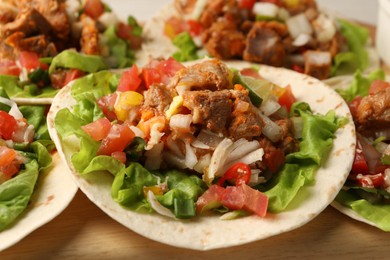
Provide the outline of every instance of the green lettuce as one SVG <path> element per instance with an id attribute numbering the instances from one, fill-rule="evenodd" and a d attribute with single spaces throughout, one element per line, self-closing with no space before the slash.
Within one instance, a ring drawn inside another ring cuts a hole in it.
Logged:
<path id="1" fill-rule="evenodd" d="M 109 49 L 110 57 L 105 62 L 112 68 L 121 68 L 130 67 L 135 61 L 135 52 L 129 48 L 127 41 L 118 37 L 116 31 L 115 26 L 109 26 L 104 33 L 104 35 L 107 41 L 106 42 Z"/>
<path id="2" fill-rule="evenodd" d="M 181 62 L 195 60 L 199 58 L 197 54 L 198 47 L 196 45 L 193 40 L 191 36 L 188 32 L 183 32 L 175 37 L 172 42 L 179 50 L 173 54 L 173 58 L 176 60 Z"/>

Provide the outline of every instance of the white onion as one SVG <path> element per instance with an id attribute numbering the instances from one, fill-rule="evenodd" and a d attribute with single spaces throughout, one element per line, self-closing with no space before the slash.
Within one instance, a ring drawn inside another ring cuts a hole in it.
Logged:
<path id="1" fill-rule="evenodd" d="M 384 181 L 387 192 L 389 192 L 390 188 L 390 168 L 387 168 L 384 172 Z"/>
<path id="2" fill-rule="evenodd" d="M 279 12 L 279 7 L 276 5 L 272 3 L 262 2 L 256 2 L 253 7 L 253 10 L 254 14 L 262 16 L 271 17 L 277 17 L 277 16 Z"/>
<path id="3" fill-rule="evenodd" d="M 202 129 L 196 139 L 196 140 L 209 146 L 210 148 L 215 149 L 218 145 L 223 139 L 222 137 L 210 131 Z"/>
<path id="4" fill-rule="evenodd" d="M 163 156 L 164 161 L 168 163 L 170 165 L 175 166 L 180 169 L 185 169 L 185 160 L 184 158 L 174 154 L 168 151 L 164 151 Z"/>
<path id="5" fill-rule="evenodd" d="M 249 141 L 244 138 L 242 138 L 234 142 L 231 153 L 228 155 L 227 162 L 229 162 L 237 160 L 237 159 L 242 157 L 250 152 L 251 152 L 259 148 L 260 146 L 259 142 L 257 140 Z"/>
<path id="6" fill-rule="evenodd" d="M 280 109 L 281 106 L 277 100 L 271 96 L 271 97 L 263 101 L 259 109 L 265 116 L 269 116 L 273 114 Z"/>
<path id="7" fill-rule="evenodd" d="M 150 134 L 150 138 L 147 145 L 145 149 L 148 150 L 152 148 L 155 145 L 160 142 L 161 138 L 164 134 L 159 131 L 159 128 L 163 128 L 164 127 L 164 123 L 162 122 L 155 122 L 151 127 Z"/>
<path id="8" fill-rule="evenodd" d="M 324 14 L 320 14 L 312 23 L 316 36 L 317 40 L 320 42 L 327 42 L 329 41 L 335 36 L 336 32 L 336 27 L 332 19 L 331 19 Z"/>
<path id="9" fill-rule="evenodd" d="M 198 161 L 197 157 L 194 150 L 193 149 L 190 145 L 189 142 L 185 142 L 185 151 L 186 149 L 185 158 L 185 164 L 187 168 L 192 169 Z"/>
<path id="10" fill-rule="evenodd" d="M 164 143 L 162 142 L 159 143 L 154 145 L 151 149 L 146 151 L 145 153 L 146 159 L 145 163 L 145 167 L 150 170 L 155 170 L 159 169 L 162 161 L 162 152 L 164 147 Z"/>
<path id="11" fill-rule="evenodd" d="M 216 148 L 211 158 L 210 163 L 208 170 L 203 176 L 206 183 L 211 183 L 212 181 L 216 176 L 220 176 L 222 174 L 221 170 L 225 163 L 228 154 L 230 154 L 232 148 L 233 142 L 230 138 L 224 138 Z"/>
<path id="12" fill-rule="evenodd" d="M 193 11 L 191 15 L 191 18 L 194 20 L 198 20 L 202 14 L 208 2 L 208 0 L 200 0 L 196 1 Z"/>
<path id="13" fill-rule="evenodd" d="M 189 130 L 192 120 L 192 115 L 190 114 L 185 115 L 183 114 L 175 114 L 170 118 L 169 125 L 172 129 L 184 129 Z"/>
<path id="14" fill-rule="evenodd" d="M 144 132 L 139 128 L 135 126 L 132 125 L 130 126 L 129 127 L 137 137 L 139 137 L 144 138 L 145 136 Z"/>
<path id="15" fill-rule="evenodd" d="M 168 136 L 166 144 L 166 145 L 170 151 L 174 153 L 175 155 L 180 157 L 183 158 L 184 156 L 184 155 L 178 143 L 179 142 L 172 139 L 172 135 Z"/>
<path id="16" fill-rule="evenodd" d="M 312 39 L 311 35 L 310 35 L 303 33 L 304 34 L 299 34 L 295 39 L 292 44 L 293 46 L 300 47 L 305 45 L 310 42 L 311 38 Z"/>
<path id="17" fill-rule="evenodd" d="M 190 144 L 194 147 L 199 149 L 203 149 L 207 150 L 210 149 L 210 146 L 206 145 L 205 143 L 198 141 L 200 140 L 195 140 Z"/>
<path id="18" fill-rule="evenodd" d="M 11 100 L 0 96 L 0 103 L 2 103 L 10 107 L 11 108 L 9 112 L 8 113 L 14 117 L 14 118 L 18 120 L 19 119 L 23 119 L 23 115 L 22 114 L 18 108 L 17 103 Z"/>
<path id="19" fill-rule="evenodd" d="M 201 156 L 198 161 L 196 165 L 192 168 L 199 173 L 204 173 L 206 168 L 210 165 L 211 158 L 211 154 L 206 154 L 202 156 Z"/>
<path id="20" fill-rule="evenodd" d="M 220 172 L 224 173 L 231 167 L 235 164 L 239 162 L 241 162 L 249 165 L 257 161 L 261 161 L 264 154 L 264 150 L 263 148 L 259 148 L 249 153 L 242 157 L 237 159 L 237 160 L 229 162 L 229 163 L 224 165 L 222 171 Z"/>
<path id="21" fill-rule="evenodd" d="M 293 129 L 293 134 L 295 139 L 300 139 L 302 137 L 303 127 L 304 126 L 302 117 L 293 117 L 291 118 Z"/>
<path id="22" fill-rule="evenodd" d="M 99 22 L 105 26 L 105 28 L 107 28 L 112 25 L 115 26 L 119 21 L 118 17 L 112 12 L 104 12 L 98 19 Z"/>
<path id="23" fill-rule="evenodd" d="M 249 186 L 253 186 L 261 183 L 265 183 L 266 181 L 264 177 L 262 176 L 258 176 L 261 174 L 261 170 L 259 169 L 251 169 L 251 175 L 250 179 L 248 183 Z"/>
<path id="24" fill-rule="evenodd" d="M 287 27 L 290 34 L 294 39 L 298 37 L 301 34 L 305 34 L 310 35 L 313 33 L 313 29 L 309 21 L 304 13 L 303 13 L 296 15 L 287 19 L 286 22 Z"/>
<path id="25" fill-rule="evenodd" d="M 33 141 L 35 131 L 34 133 L 34 126 L 32 125 L 28 125 L 28 126 L 25 131 L 23 136 L 24 142 L 25 142 L 29 143 Z"/>
<path id="26" fill-rule="evenodd" d="M 258 114 L 262 119 L 264 123 L 264 125 L 262 128 L 262 133 L 273 142 L 276 142 L 280 140 L 282 136 L 282 132 L 281 127 L 271 120 L 271 119 L 264 115 L 259 111 Z"/>
<path id="27" fill-rule="evenodd" d="M 154 194 L 150 189 L 147 194 L 147 199 L 151 206 L 156 212 L 160 214 L 168 217 L 175 218 L 175 215 L 167 208 L 161 205 L 157 199 Z"/>

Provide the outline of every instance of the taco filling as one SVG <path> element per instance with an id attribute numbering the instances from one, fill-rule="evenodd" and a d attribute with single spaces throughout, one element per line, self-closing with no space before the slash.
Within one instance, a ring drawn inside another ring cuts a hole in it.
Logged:
<path id="1" fill-rule="evenodd" d="M 39 177 L 39 172 L 49 166 L 52 160 L 49 152 L 54 146 L 47 131 L 44 116 L 48 108 L 40 106 L 23 106 L 19 107 L 12 101 L 7 98 L 0 96 L 0 231 L 4 230 L 14 222 L 23 212 L 27 208 Z"/>
<path id="2" fill-rule="evenodd" d="M 370 80 L 357 75 L 360 80 L 355 79 L 355 84 L 347 91 L 342 91 L 343 94 L 354 92 L 356 95 L 345 95 L 345 98 L 350 100 L 349 104 L 358 133 L 357 138 L 357 146 L 352 170 L 346 183 L 344 188 L 337 197 L 336 201 L 352 209 L 361 216 L 385 231 L 390 231 L 390 222 L 388 221 L 390 216 L 390 143 L 390 83 L 383 81 L 384 75 L 380 74 Z M 359 91 L 351 91 L 354 87 Z M 382 79 L 373 80 L 377 77 Z"/>
<path id="3" fill-rule="evenodd" d="M 133 17 L 129 17 L 127 23 L 121 22 L 111 11 L 109 7 L 99 0 L 89 0 L 81 2 L 74 0 L 65 1 L 57 0 L 43 1 L 39 0 L 29 1 L 20 0 L 0 3 L 1 8 L 0 15 L 0 83 L 11 97 L 35 97 L 42 98 L 53 97 L 57 89 L 61 88 L 74 79 L 103 69 L 128 67 L 132 65 L 135 60 L 135 51 L 140 48 L 142 40 L 141 35 L 142 30 Z"/>
<path id="4" fill-rule="evenodd" d="M 365 70 L 369 62 L 367 50 L 365 49 L 368 39 L 368 30 L 341 19 L 337 19 L 319 10 L 315 0 L 302 0 L 298 1 L 282 0 L 268 1 L 264 0 L 221 0 L 213 1 L 201 0 L 195 1 L 189 0 L 185 1 L 177 0 L 171 7 L 174 11 L 163 13 L 156 21 L 164 24 L 161 34 L 165 34 L 178 49 L 173 55 L 178 61 L 186 61 L 201 58 L 205 55 L 225 60 L 238 59 L 279 67 L 281 66 L 301 72 L 323 80 L 336 75 L 352 73 L 357 69 Z M 151 41 L 156 36 L 155 23 L 151 22 L 144 27 Z"/>
<path id="5" fill-rule="evenodd" d="M 282 88 L 262 78 L 256 68 L 247 68 L 240 71 L 230 68 L 219 60 L 207 60 L 186 67 L 172 59 L 151 62 L 141 70 L 134 66 L 119 76 L 110 72 L 100 72 L 77 80 L 71 87 L 72 96 L 77 101 L 72 110 L 65 108 L 58 111 L 55 117 L 55 127 L 64 143 L 70 144 L 72 168 L 80 175 L 91 174 L 97 171 L 107 171 L 114 175 L 111 192 L 112 198 L 123 207 L 140 212 L 155 212 L 175 218 L 190 218 L 211 210 L 226 213 L 225 218 L 233 218 L 241 215 L 254 214 L 265 216 L 267 211 L 278 212 L 285 210 L 303 187 L 314 183 L 316 170 L 324 163 L 333 143 L 334 134 L 341 123 L 332 110 L 325 115 L 313 114 L 308 104 L 296 101 L 290 87 Z"/>

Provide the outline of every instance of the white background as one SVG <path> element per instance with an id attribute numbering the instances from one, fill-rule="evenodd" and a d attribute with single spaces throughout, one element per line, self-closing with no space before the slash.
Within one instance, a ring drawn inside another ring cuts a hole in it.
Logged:
<path id="1" fill-rule="evenodd" d="M 369 24 L 376 25 L 377 20 L 378 0 L 316 0 L 319 6 L 342 15 L 346 18 L 357 20 Z M 107 0 L 106 1 L 123 20 L 130 14 L 135 16 L 140 21 L 145 21 L 151 18 L 155 12 L 156 12 L 163 6 L 172 1 L 170 0 Z"/>

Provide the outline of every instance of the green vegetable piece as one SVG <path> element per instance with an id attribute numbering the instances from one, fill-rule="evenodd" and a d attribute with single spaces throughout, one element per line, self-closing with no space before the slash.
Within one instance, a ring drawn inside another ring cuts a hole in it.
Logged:
<path id="1" fill-rule="evenodd" d="M 174 213 L 177 218 L 183 219 L 190 218 L 194 217 L 196 213 L 195 210 L 195 205 L 193 200 L 191 199 L 174 198 Z"/>
<path id="2" fill-rule="evenodd" d="M 196 45 L 193 40 L 191 36 L 188 32 L 183 32 L 175 37 L 172 42 L 179 50 L 173 54 L 173 58 L 181 62 L 195 60 L 199 58 L 197 54 L 198 47 Z"/>
<path id="3" fill-rule="evenodd" d="M 138 23 L 134 16 L 128 16 L 127 22 L 132 28 L 132 35 L 137 36 L 142 36 L 142 28 Z"/>
<path id="4" fill-rule="evenodd" d="M 39 89 L 36 84 L 28 84 L 24 86 L 24 91 L 30 95 L 33 96 L 35 96 L 39 94 Z"/>
<path id="5" fill-rule="evenodd" d="M 146 144 L 145 140 L 139 137 L 135 137 L 131 143 L 125 150 L 126 156 L 128 161 L 136 161 L 140 159 L 145 149 Z"/>

